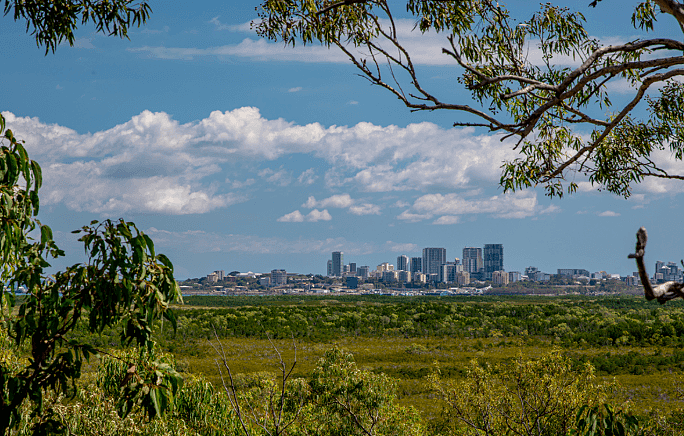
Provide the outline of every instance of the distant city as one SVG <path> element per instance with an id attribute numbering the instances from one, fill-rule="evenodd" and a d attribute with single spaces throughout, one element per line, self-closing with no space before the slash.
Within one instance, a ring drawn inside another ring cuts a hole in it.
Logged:
<path id="1" fill-rule="evenodd" d="M 422 249 L 422 257 L 411 257 L 403 254 L 397 257 L 396 264 L 382 262 L 373 269 L 367 265 L 358 265 L 354 262 L 345 263 L 344 252 L 340 251 L 332 252 L 331 257 L 327 262 L 327 277 L 338 280 L 349 289 L 355 289 L 364 282 L 382 283 L 388 286 L 404 285 L 435 286 L 445 284 L 457 287 L 486 284 L 497 286 L 505 286 L 519 281 L 550 282 L 554 277 L 574 280 L 578 283 L 588 283 L 598 280 L 616 280 L 632 286 L 641 285 L 637 271 L 628 277 L 608 273 L 604 271 L 594 272 L 581 268 L 558 268 L 555 274 L 540 271 L 536 266 L 529 266 L 523 271 L 506 271 L 504 267 L 504 248 L 502 244 L 486 244 L 482 247 L 463 247 L 462 256 L 447 260 L 446 248 L 428 247 Z M 284 286 L 288 284 L 288 277 L 300 274 L 288 274 L 284 269 L 274 269 L 269 273 L 242 273 L 234 272 L 236 276 L 250 277 L 258 280 L 259 285 L 270 287 Z M 657 261 L 652 279 L 653 284 L 669 281 L 684 281 L 684 272 L 676 263 Z M 216 271 L 207 275 L 207 281 L 216 283 L 228 278 L 224 271 Z"/>

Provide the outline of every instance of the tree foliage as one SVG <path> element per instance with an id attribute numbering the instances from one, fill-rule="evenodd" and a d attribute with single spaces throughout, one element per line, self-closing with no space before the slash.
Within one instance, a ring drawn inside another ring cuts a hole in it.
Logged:
<path id="1" fill-rule="evenodd" d="M 500 183 L 506 192 L 541 185 L 549 196 L 560 196 L 577 190 L 577 180 L 584 178 L 599 188 L 628 198 L 634 185 L 648 177 L 684 179 L 683 175 L 670 173 L 656 155 L 661 149 L 670 152 L 673 160 L 681 160 L 684 153 L 683 113 L 684 87 L 677 79 L 684 74 L 683 41 L 657 35 L 609 46 L 588 34 L 583 13 L 546 2 L 532 17 L 517 17 L 501 2 L 490 0 L 407 0 L 405 8 L 414 21 L 414 32 L 434 32 L 445 36 L 442 52 L 461 73 L 459 83 L 471 93 L 473 104 L 449 102 L 424 83 L 401 32 L 396 5 L 386 0 L 264 0 L 258 10 L 260 20 L 253 23 L 260 36 L 292 45 L 318 43 L 339 48 L 369 82 L 386 89 L 413 111 L 453 110 L 463 115 L 453 126 L 477 126 L 501 134 L 501 139 L 514 138 L 518 157 L 503 163 Z M 639 31 L 656 33 L 658 18 L 665 13 L 684 25 L 684 8 L 681 2 L 669 0 L 646 0 L 634 8 L 631 25 Z M 625 103 L 615 106 L 608 91 L 610 85 L 625 82 L 632 88 L 633 94 Z M 643 119 L 635 117 L 634 110 L 641 103 L 649 114 Z"/>
<path id="2" fill-rule="evenodd" d="M 38 46 L 45 46 L 46 53 L 54 52 L 59 44 L 66 40 L 69 44 L 73 46 L 75 39 L 74 31 L 78 25 L 93 24 L 98 32 L 127 39 L 129 27 L 143 24 L 151 14 L 151 8 L 145 0 L 136 4 L 136 0 L 55 0 L 51 1 L 31 0 L 5 0 L 4 11 L 5 15 L 12 15 L 16 21 L 21 20 L 26 22 L 26 31 L 34 35 Z"/>
<path id="3" fill-rule="evenodd" d="M 514 435 L 537 436 L 565 435 L 575 427 L 575 418 L 584 406 L 595 407 L 605 399 L 604 387 L 594 382 L 593 368 L 589 365 L 574 370 L 571 361 L 556 351 L 537 360 L 524 360 L 521 356 L 510 364 L 503 364 L 495 368 L 486 365 L 482 366 L 475 361 L 471 363 L 466 380 L 459 382 L 441 379 L 439 372 L 435 372 L 429 379 L 445 404 L 445 413 L 455 429 L 464 429 L 464 435 Z"/>
<path id="4" fill-rule="evenodd" d="M 169 303 L 181 298 L 171 263 L 164 255 L 156 253 L 152 240 L 129 222 L 107 220 L 101 223 L 94 221 L 78 231 L 88 260 L 51 275 L 46 272 L 50 260 L 64 255 L 54 241 L 51 229 L 36 219 L 40 207 L 38 192 L 42 184 L 42 172 L 38 163 L 30 159 L 24 145 L 5 124 L 4 118 L 0 115 L 0 280 L 3 287 L 0 303 L 0 331 L 3 335 L 3 352 L 0 359 L 0 434 L 7 434 L 20 425 L 21 411 L 30 408 L 35 418 L 34 434 L 54 434 L 62 429 L 44 403 L 45 393 L 51 391 L 61 393 L 74 392 L 84 361 L 99 351 L 73 334 L 81 325 L 94 334 L 115 326 L 122 326 L 121 339 L 125 342 L 135 342 L 140 348 L 141 358 L 148 356 L 154 345 L 151 337 L 153 321 L 163 316 L 175 327 L 175 317 L 168 309 Z M 93 22 L 97 31 L 126 38 L 128 26 L 143 24 L 151 11 L 146 2 L 135 4 L 130 0 L 98 1 L 7 1 L 4 14 L 13 13 L 14 20 L 25 20 L 38 45 L 53 51 L 64 39 L 73 45 L 75 25 Z M 152 364 L 155 369 L 147 380 L 133 363 L 128 366 L 128 374 L 135 381 L 127 385 L 121 412 L 125 415 L 134 404 L 141 404 L 151 417 L 168 410 L 178 386 L 178 377 L 168 366 Z M 24 288 L 27 294 L 19 306 L 15 307 L 14 290 Z M 5 338 L 11 339 L 11 348 Z"/>

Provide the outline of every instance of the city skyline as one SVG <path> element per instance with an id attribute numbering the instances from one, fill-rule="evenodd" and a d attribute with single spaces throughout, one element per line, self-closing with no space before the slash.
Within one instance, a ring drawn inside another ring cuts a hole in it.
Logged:
<path id="1" fill-rule="evenodd" d="M 532 264 L 549 273 L 559 268 L 599 269 L 629 276 L 635 269 L 634 261 L 626 258 L 634 249 L 636 230 L 644 225 L 650 234 L 645 262 L 684 258 L 684 231 L 677 231 L 684 206 L 684 182 L 650 180 L 636 186 L 628 200 L 595 190 L 577 173 L 578 192 L 563 199 L 550 199 L 534 188 L 504 194 L 498 185 L 502 161 L 517 156 L 512 143 L 483 129 L 452 127 L 460 118 L 448 112 L 411 112 L 390 95 L 360 78 L 340 53 L 317 45 L 288 47 L 258 38 L 250 28 L 258 1 L 157 2 L 146 26 L 129 31 L 130 41 L 98 35 L 87 25 L 76 31 L 74 48 L 64 44 L 46 56 L 21 24 L 7 18 L 0 32 L 10 43 L 5 51 L 5 63 L 23 68 L 4 70 L 3 108 L 9 128 L 23 141 L 30 156 L 42 165 L 44 179 L 39 219 L 53 229 L 56 241 L 68 256 L 50 261 L 56 270 L 84 260 L 83 247 L 71 232 L 93 220 L 124 218 L 137 224 L 174 263 L 176 278 L 201 277 L 214 270 L 285 270 L 327 274 L 323 260 L 334 251 L 344 252 L 345 260 L 373 267 L 381 260 L 395 263 L 397 256 L 421 257 L 423 247 L 445 247 L 449 258 L 458 257 L 463 248 L 495 242 L 506 246 L 505 268 L 520 272 Z M 459 71 L 440 49 L 448 43 L 442 35 L 412 33 L 413 21 L 401 14 L 401 38 L 424 53 L 415 60 L 425 87 L 468 99 L 457 81 Z M 607 43 L 631 40 L 640 33 L 627 25 L 634 2 L 607 15 L 606 8 L 566 1 L 566 5 L 587 15 L 589 33 Z M 512 9 L 517 17 L 527 19 L 539 5 L 520 1 Z M 658 27 L 661 34 L 682 34 L 676 23 L 665 20 Z M 612 89 L 615 103 L 627 97 L 623 89 Z M 673 164 L 672 173 L 684 173 Z"/>

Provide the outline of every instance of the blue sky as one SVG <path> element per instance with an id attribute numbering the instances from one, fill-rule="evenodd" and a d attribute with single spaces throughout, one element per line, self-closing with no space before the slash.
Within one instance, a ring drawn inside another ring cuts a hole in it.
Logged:
<path id="1" fill-rule="evenodd" d="M 504 243 L 505 270 L 514 271 L 533 265 L 548 273 L 560 268 L 583 268 L 630 275 L 635 268 L 626 255 L 634 249 L 634 233 L 642 225 L 649 229 L 648 266 L 657 260 L 676 261 L 684 257 L 682 222 L 684 182 L 647 181 L 627 200 L 586 187 L 571 197 L 550 200 L 539 190 L 532 189 L 504 195 L 497 185 L 501 160 L 515 156 L 509 144 L 482 130 L 451 128 L 460 115 L 446 112 L 412 113 L 387 92 L 360 78 L 339 52 L 317 46 L 290 48 L 261 40 L 249 29 L 258 1 L 151 2 L 152 17 L 144 28 L 131 30 L 130 41 L 97 35 L 92 28 L 79 28 L 75 47 L 62 46 L 47 57 L 21 25 L 5 17 L 0 32 L 4 41 L 1 97 L 8 127 L 25 140 L 28 151 L 43 167 L 46 182 L 41 194 L 41 221 L 51 226 L 68 257 L 53 263 L 58 266 L 82 261 L 82 250 L 69 232 L 93 219 L 124 217 L 137 223 L 173 261 L 178 279 L 203 276 L 215 269 L 264 272 L 278 267 L 295 272 L 324 274 L 331 251 L 345 251 L 345 261 L 373 267 L 383 262 L 395 263 L 397 255 L 419 256 L 423 247 L 446 247 L 448 258 L 461 257 L 462 247 Z M 463 101 L 469 97 L 456 82 L 459 72 L 439 51 L 445 40 L 433 35 L 422 37 L 406 32 L 407 44 L 418 50 L 423 84 L 448 100 Z M 639 36 L 629 22 L 632 2 L 602 1 L 594 11 L 585 2 L 567 2 L 586 13 L 590 33 L 604 41 L 627 41 Z M 670 18 L 661 16 L 656 34 L 681 39 L 681 32 Z M 511 2 L 511 7 L 526 18 L 531 2 Z M 616 87 L 617 101 L 630 90 Z"/>

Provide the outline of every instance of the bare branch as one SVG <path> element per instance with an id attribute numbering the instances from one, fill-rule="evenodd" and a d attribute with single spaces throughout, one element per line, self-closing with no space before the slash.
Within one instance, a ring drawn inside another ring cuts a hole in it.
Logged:
<path id="1" fill-rule="evenodd" d="M 684 284 L 672 281 L 664 283 L 654 288 L 651 284 L 645 266 L 644 261 L 645 249 L 647 241 L 647 230 L 642 226 L 638 231 L 636 235 L 637 240 L 636 244 L 635 253 L 628 255 L 628 258 L 632 258 L 636 260 L 638 270 L 640 279 L 645 292 L 645 299 L 650 300 L 657 299 L 660 304 L 663 304 L 670 300 L 680 297 L 684 298 Z"/>

